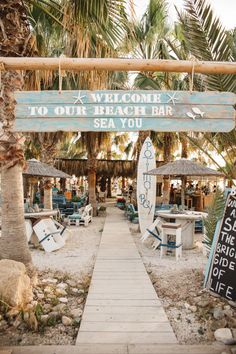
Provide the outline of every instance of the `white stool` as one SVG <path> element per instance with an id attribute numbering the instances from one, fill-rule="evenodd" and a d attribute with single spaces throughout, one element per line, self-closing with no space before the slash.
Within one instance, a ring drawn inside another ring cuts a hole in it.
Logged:
<path id="1" fill-rule="evenodd" d="M 166 223 L 162 225 L 162 239 L 160 247 L 161 252 L 160 253 L 160 257 L 163 257 L 161 256 L 166 255 L 168 246 L 168 240 L 167 235 L 172 235 L 176 237 L 175 247 L 174 245 L 173 248 L 175 248 L 176 252 L 176 260 L 177 260 L 182 257 L 182 241 L 181 232 L 182 234 L 181 224 L 173 223 Z"/>

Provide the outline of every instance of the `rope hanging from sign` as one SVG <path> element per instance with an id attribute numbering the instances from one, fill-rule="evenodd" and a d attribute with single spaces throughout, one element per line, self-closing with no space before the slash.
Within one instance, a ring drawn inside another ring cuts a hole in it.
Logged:
<path id="1" fill-rule="evenodd" d="M 5 68 L 4 63 L 0 62 L 0 96 L 1 98 L 3 94 L 2 83 L 2 71 L 5 71 Z"/>
<path id="2" fill-rule="evenodd" d="M 59 57 L 59 93 L 63 92 L 62 91 L 63 76 L 64 78 L 66 75 L 66 74 L 65 70 L 61 70 L 61 59 L 66 57 L 64 56 L 66 55 L 61 54 Z"/>
<path id="3" fill-rule="evenodd" d="M 194 83 L 194 78 L 195 66 L 195 62 L 193 59 L 192 64 L 192 69 L 190 81 L 190 91 L 192 94 Z"/>

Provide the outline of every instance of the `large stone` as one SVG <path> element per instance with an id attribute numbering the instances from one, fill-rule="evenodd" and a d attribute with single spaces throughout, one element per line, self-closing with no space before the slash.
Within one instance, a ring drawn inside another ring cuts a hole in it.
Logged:
<path id="1" fill-rule="evenodd" d="M 62 316 L 62 322 L 64 326 L 68 326 L 72 325 L 73 321 L 72 319 L 66 316 Z"/>
<path id="2" fill-rule="evenodd" d="M 4 301 L 9 305 L 15 307 L 20 307 L 25 305 L 32 301 L 33 297 L 31 282 L 29 277 L 26 273 L 26 266 L 22 263 L 11 260 L 0 260 L 0 298 Z"/>
<path id="3" fill-rule="evenodd" d="M 73 318 L 77 318 L 82 316 L 83 312 L 84 311 L 80 308 L 77 308 L 70 311 L 70 312 Z"/>
<path id="4" fill-rule="evenodd" d="M 234 344 L 234 341 L 232 333 L 230 329 L 228 328 L 218 328 L 214 333 L 214 334 L 216 340 L 224 343 L 225 344 Z"/>

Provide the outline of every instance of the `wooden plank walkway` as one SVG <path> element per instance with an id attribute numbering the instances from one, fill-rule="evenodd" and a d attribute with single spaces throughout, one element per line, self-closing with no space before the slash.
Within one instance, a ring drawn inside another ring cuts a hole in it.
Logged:
<path id="1" fill-rule="evenodd" d="M 76 345 L 87 344 L 176 344 L 177 340 L 166 315 L 164 310 L 149 278 L 129 230 L 128 224 L 124 217 L 123 212 L 116 208 L 110 207 L 108 211 L 101 240 L 90 287 L 83 315 L 80 329 L 77 338 Z"/>

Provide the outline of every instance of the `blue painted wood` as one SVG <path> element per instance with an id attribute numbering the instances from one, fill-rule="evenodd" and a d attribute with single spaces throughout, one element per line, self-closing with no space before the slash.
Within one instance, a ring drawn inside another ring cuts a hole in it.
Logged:
<path id="1" fill-rule="evenodd" d="M 233 118 L 235 112 L 233 106 L 227 105 L 174 105 L 176 106 L 163 104 L 159 105 L 143 105 L 139 104 L 131 105 L 119 104 L 89 105 L 53 104 L 48 104 L 43 106 L 17 105 L 16 110 L 16 115 L 17 119 L 26 118 L 39 118 L 46 117 L 51 118 L 55 117 L 62 118 L 76 118 L 80 117 L 93 118 L 97 117 L 99 118 L 104 117 L 108 118 L 119 117 L 144 117 L 163 118 L 167 117 L 175 119 L 181 118 L 185 118 L 189 120 L 200 119 L 200 120 L 207 119 L 228 119 Z M 202 116 L 194 113 L 193 109 L 197 109 L 202 112 Z M 192 117 L 187 115 L 191 113 Z"/>
<path id="2" fill-rule="evenodd" d="M 107 90 L 99 91 L 75 90 L 73 91 L 62 91 L 61 93 L 58 91 L 20 91 L 15 92 L 16 99 L 19 104 L 29 104 L 27 103 L 36 104 L 45 104 L 46 102 L 57 103 L 69 103 L 74 104 L 79 95 L 84 96 L 82 99 L 83 103 L 94 103 L 94 98 L 99 98 L 99 103 L 123 103 L 141 103 L 145 104 L 152 103 L 171 103 L 170 98 L 174 97 L 175 104 L 225 104 L 234 105 L 236 102 L 234 93 L 228 92 L 200 92 L 178 91 L 134 90 L 136 91 Z"/>
<path id="3" fill-rule="evenodd" d="M 232 130 L 234 126 L 235 112 L 233 106 L 236 96 L 232 93 L 199 92 L 173 91 L 64 91 L 60 93 L 56 91 L 28 92 L 16 92 L 16 119 L 15 130 L 20 131 L 57 131 L 61 130 L 68 131 L 135 131 L 144 130 L 167 131 L 210 131 L 215 132 Z"/>
<path id="4" fill-rule="evenodd" d="M 226 119 L 222 120 L 218 119 L 201 120 L 179 119 L 172 119 L 164 118 L 160 119 L 150 118 L 115 118 L 111 119 L 103 118 L 90 119 L 86 118 L 74 118 L 70 119 L 66 118 L 38 118 L 34 119 L 16 119 L 15 128 L 16 131 L 29 132 L 42 132 L 65 131 L 128 131 L 150 130 L 164 132 L 186 131 L 213 132 L 226 132 L 230 131 L 234 128 L 235 124 L 233 120 Z"/>

